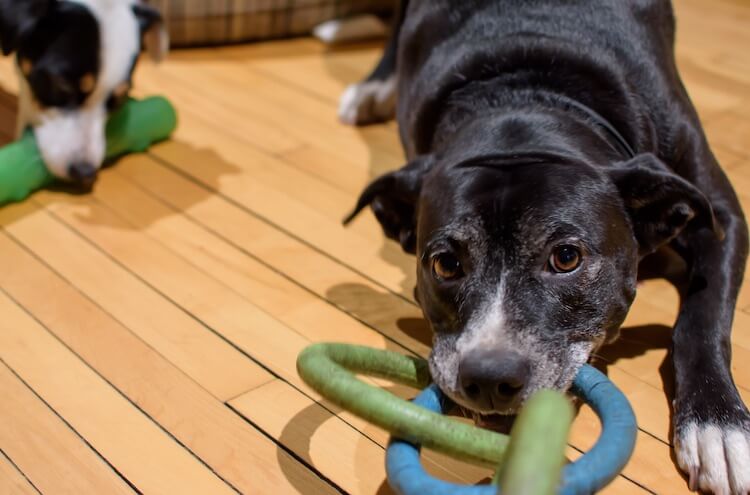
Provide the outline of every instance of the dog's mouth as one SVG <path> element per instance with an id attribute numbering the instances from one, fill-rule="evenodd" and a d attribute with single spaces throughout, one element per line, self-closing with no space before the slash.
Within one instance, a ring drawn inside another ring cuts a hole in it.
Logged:
<path id="1" fill-rule="evenodd" d="M 461 406 L 457 406 L 462 414 L 466 417 L 473 419 L 476 426 L 489 430 L 505 434 L 509 434 L 517 416 L 514 414 L 509 415 L 497 414 L 482 414 L 471 410 Z"/>
<path id="2" fill-rule="evenodd" d="M 505 434 L 509 434 L 517 416 L 515 415 L 507 415 L 492 414 L 488 415 L 479 415 L 475 420 L 476 425 L 482 428 Z"/>

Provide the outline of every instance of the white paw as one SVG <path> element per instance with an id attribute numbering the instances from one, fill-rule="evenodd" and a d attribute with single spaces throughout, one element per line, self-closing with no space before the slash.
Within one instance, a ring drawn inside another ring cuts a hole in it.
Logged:
<path id="1" fill-rule="evenodd" d="M 396 95 L 396 80 L 394 76 L 382 81 L 367 81 L 357 84 L 348 86 L 340 98 L 338 114 L 340 121 L 349 125 L 358 125 L 384 121 L 393 118 L 395 113 Z"/>
<path id="2" fill-rule="evenodd" d="M 370 14 L 365 14 L 343 19 L 336 19 L 324 22 L 320 24 L 313 29 L 313 34 L 322 41 L 329 44 L 348 42 L 386 36 L 387 26 L 377 16 Z"/>
<path id="3" fill-rule="evenodd" d="M 681 469 L 689 475 L 690 490 L 699 490 L 717 495 L 750 495 L 750 431 L 731 426 L 721 426 L 714 424 L 702 424 L 692 423 L 680 430 L 675 437 L 675 450 L 678 463 Z"/>

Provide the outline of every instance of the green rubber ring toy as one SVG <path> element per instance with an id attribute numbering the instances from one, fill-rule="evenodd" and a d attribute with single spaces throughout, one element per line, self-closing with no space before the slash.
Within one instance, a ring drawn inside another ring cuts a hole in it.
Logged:
<path id="1" fill-rule="evenodd" d="M 357 379 L 351 372 L 388 379 L 418 389 L 426 387 L 431 381 L 427 363 L 422 359 L 366 347 L 342 344 L 313 344 L 300 353 L 297 362 L 297 370 L 303 380 L 335 404 L 388 431 L 397 437 L 420 443 L 424 446 L 451 456 L 494 468 L 500 464 L 509 441 L 507 436 L 474 427 L 435 413 L 403 400 L 386 391 Z"/>
<path id="2" fill-rule="evenodd" d="M 514 423 L 510 438 L 510 442 L 496 476 L 501 492 L 506 494 L 525 495 L 539 494 L 552 495 L 557 491 L 565 461 L 565 452 L 569 433 L 574 417 L 573 406 L 561 393 L 549 390 L 541 390 L 533 395 L 524 406 Z"/>
<path id="3" fill-rule="evenodd" d="M 154 143 L 168 138 L 176 128 L 177 118 L 174 107 L 163 97 L 156 96 L 140 100 L 130 99 L 108 119 L 106 130 L 106 160 L 111 160 L 127 153 L 144 151 Z M 31 130 L 27 130 L 19 140 L 0 149 L 0 206 L 25 199 L 34 191 L 54 183 L 55 178 L 46 168 Z"/>
<path id="4" fill-rule="evenodd" d="M 504 493 L 514 495 L 577 495 L 593 493 L 605 486 L 623 469 L 633 452 L 637 430 L 635 416 L 626 398 L 605 375 L 588 365 L 581 367 L 570 391 L 591 407 L 600 419 L 603 431 L 591 449 L 573 463 L 565 465 L 565 448 L 573 417 L 573 407 L 564 394 L 554 391 L 539 391 L 528 400 L 516 420 L 510 437 L 462 423 L 442 415 L 450 409 L 450 402 L 430 380 L 427 363 L 423 359 L 360 346 L 343 344 L 313 344 L 300 353 L 296 368 L 304 381 L 331 402 L 384 429 L 393 435 L 386 452 L 386 468 L 389 482 L 396 493 L 403 495 L 496 495 L 498 488 Z M 419 450 L 422 445 L 458 459 L 496 468 L 495 485 L 457 485 L 432 478 L 420 465 Z M 411 403 L 355 377 L 354 373 L 383 378 L 423 390 Z"/>

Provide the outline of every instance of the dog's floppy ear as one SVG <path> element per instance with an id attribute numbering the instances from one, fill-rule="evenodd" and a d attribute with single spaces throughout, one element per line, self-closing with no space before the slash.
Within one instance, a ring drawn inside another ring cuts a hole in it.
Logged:
<path id="1" fill-rule="evenodd" d="M 370 184 L 362 193 L 353 212 L 344 220 L 344 224 L 349 224 L 367 205 L 371 206 L 376 217 L 380 223 L 386 236 L 399 242 L 405 251 L 413 254 L 416 249 L 416 212 L 423 179 L 433 162 L 431 154 L 417 158 L 400 169 L 381 176 Z"/>
<path id="2" fill-rule="evenodd" d="M 142 2 L 134 4 L 132 8 L 139 25 L 145 48 L 149 55 L 153 60 L 158 62 L 164 59 L 169 50 L 169 38 L 163 18 L 160 12 L 156 9 Z"/>
<path id="3" fill-rule="evenodd" d="M 724 234 L 714 215 L 711 204 L 703 193 L 690 183 L 672 172 L 658 158 L 651 154 L 642 154 L 610 170 L 610 175 L 619 191 L 632 222 L 634 233 L 639 244 L 642 256 L 651 253 L 677 236 L 685 229 L 711 229 L 716 235 L 721 240 Z"/>
<path id="4" fill-rule="evenodd" d="M 23 35 L 35 27 L 38 21 L 44 17 L 52 8 L 56 0 L 0 0 L 0 43 L 3 55 L 8 55 L 18 49 L 18 44 Z"/>

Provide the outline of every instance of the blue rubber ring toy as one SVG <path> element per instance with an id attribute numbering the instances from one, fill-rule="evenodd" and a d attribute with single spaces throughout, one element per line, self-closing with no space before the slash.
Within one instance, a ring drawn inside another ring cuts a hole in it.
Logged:
<path id="1" fill-rule="evenodd" d="M 637 426 L 633 410 L 625 397 L 605 375 L 589 365 L 584 365 L 575 378 L 571 391 L 593 409 L 602 423 L 601 435 L 593 447 L 575 462 L 565 466 L 562 475 L 562 483 L 557 493 L 563 495 L 579 495 L 595 493 L 614 479 L 625 466 L 632 454 L 635 445 Z M 496 495 L 499 487 L 492 485 L 458 485 L 431 477 L 420 464 L 420 446 L 392 437 L 386 452 L 386 470 L 390 485 L 399 495 Z M 413 402 L 427 409 L 439 413 L 445 413 L 450 407 L 450 402 L 433 383 L 421 393 Z"/>

